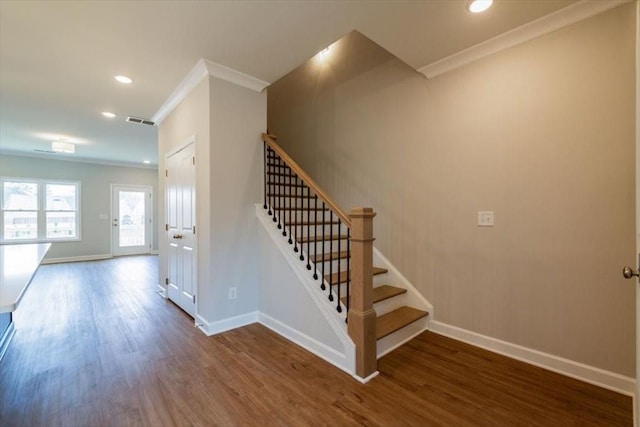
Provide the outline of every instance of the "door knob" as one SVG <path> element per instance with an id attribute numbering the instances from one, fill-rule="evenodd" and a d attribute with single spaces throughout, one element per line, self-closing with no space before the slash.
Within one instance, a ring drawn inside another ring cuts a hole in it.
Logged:
<path id="1" fill-rule="evenodd" d="M 183 236 L 180 234 L 176 234 L 172 237 L 175 239 L 182 239 Z"/>
<path id="2" fill-rule="evenodd" d="M 630 279 L 635 276 L 640 277 L 640 273 L 638 271 L 634 271 L 634 269 L 630 267 L 626 266 L 623 269 L 623 275 L 626 279 Z"/>

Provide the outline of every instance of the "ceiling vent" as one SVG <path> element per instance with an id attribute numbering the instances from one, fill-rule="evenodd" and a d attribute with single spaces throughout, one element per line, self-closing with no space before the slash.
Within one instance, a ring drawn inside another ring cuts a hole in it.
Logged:
<path id="1" fill-rule="evenodd" d="M 130 116 L 126 118 L 127 123 L 128 122 L 152 126 L 156 125 L 154 124 L 156 123 L 150 120 Z"/>

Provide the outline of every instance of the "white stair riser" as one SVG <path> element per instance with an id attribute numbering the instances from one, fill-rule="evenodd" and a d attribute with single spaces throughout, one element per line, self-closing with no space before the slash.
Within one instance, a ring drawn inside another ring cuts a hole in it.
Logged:
<path id="1" fill-rule="evenodd" d="M 426 316 L 377 341 L 377 357 L 379 358 L 412 337 L 426 331 L 428 327 L 429 316 Z"/>

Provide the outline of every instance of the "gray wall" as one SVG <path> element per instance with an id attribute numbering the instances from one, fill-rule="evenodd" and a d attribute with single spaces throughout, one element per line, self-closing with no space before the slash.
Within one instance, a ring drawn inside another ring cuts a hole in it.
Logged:
<path id="1" fill-rule="evenodd" d="M 127 184 L 153 187 L 154 209 L 153 224 L 154 250 L 158 249 L 157 169 L 122 167 L 29 157 L 0 155 L 0 175 L 12 177 L 81 181 L 81 242 L 58 242 L 53 244 L 45 259 L 102 256 L 111 255 L 111 184 Z M 100 219 L 100 214 L 107 214 L 109 219 Z"/>
<path id="2" fill-rule="evenodd" d="M 632 377 L 635 373 L 634 287 L 621 278 L 620 268 L 635 263 L 634 220 L 635 3 L 631 3 L 429 80 L 356 32 L 331 46 L 327 63 L 312 59 L 268 88 L 268 126 L 285 148 L 346 210 L 354 206 L 371 206 L 379 213 L 375 220 L 376 247 L 434 304 L 435 320 L 506 341 Z M 476 225 L 478 210 L 495 210 L 495 228 L 481 228 Z"/>

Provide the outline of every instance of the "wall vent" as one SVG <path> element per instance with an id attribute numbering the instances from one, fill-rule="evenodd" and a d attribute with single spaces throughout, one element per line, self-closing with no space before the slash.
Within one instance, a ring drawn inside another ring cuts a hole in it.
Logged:
<path id="1" fill-rule="evenodd" d="M 130 116 L 126 118 L 127 123 L 128 122 L 153 126 L 155 125 L 155 122 L 151 121 L 151 120 L 139 118 L 137 117 Z"/>

